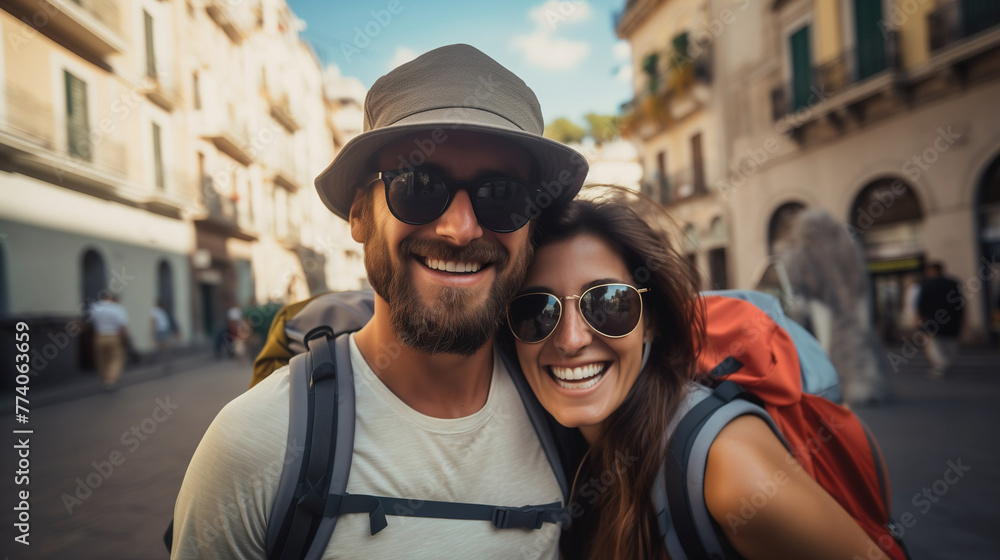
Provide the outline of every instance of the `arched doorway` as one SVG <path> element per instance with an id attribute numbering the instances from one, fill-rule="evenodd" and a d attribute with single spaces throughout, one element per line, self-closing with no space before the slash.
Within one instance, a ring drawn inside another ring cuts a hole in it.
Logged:
<path id="1" fill-rule="evenodd" d="M 711 220 L 707 242 L 708 250 L 709 287 L 713 290 L 724 290 L 729 288 L 727 252 L 728 240 L 728 231 L 724 219 L 720 216 L 716 216 Z"/>
<path id="2" fill-rule="evenodd" d="M 887 177 L 875 180 L 861 190 L 851 207 L 849 220 L 852 236 L 863 243 L 865 260 L 872 284 L 874 324 L 886 342 L 898 341 L 900 335 L 915 328 L 915 321 L 912 315 L 912 299 L 921 280 L 925 256 L 924 243 L 923 212 L 920 202 L 912 188 L 902 179 Z"/>
<path id="3" fill-rule="evenodd" d="M 86 318 L 91 304 L 97 301 L 101 292 L 108 289 L 106 266 L 103 258 L 95 249 L 89 249 L 84 252 L 81 262 L 81 310 Z M 92 370 L 95 366 L 93 332 L 91 328 L 84 328 L 79 339 L 79 366 L 81 370 Z"/>
<path id="4" fill-rule="evenodd" d="M 976 268 L 984 287 L 982 291 L 982 303 L 987 321 L 991 343 L 995 345 L 1000 341 L 1000 155 L 997 155 L 980 180 L 977 204 L 979 252 L 981 258 Z"/>
<path id="5" fill-rule="evenodd" d="M 786 235 L 791 227 L 792 221 L 796 215 L 806 208 L 804 204 L 797 202 L 789 202 L 778 207 L 772 215 L 768 225 L 768 255 L 774 254 L 774 247 L 775 243 Z"/>
<path id="6" fill-rule="evenodd" d="M 157 300 L 161 302 L 171 321 L 175 321 L 174 296 L 174 286 L 171 265 L 165 259 L 161 259 L 157 269 Z"/>
<path id="7" fill-rule="evenodd" d="M 89 249 L 84 254 L 81 263 L 82 280 L 81 287 L 81 297 L 85 308 L 99 299 L 100 292 L 108 288 L 107 279 L 107 274 L 104 260 L 98 252 L 93 249 Z"/>
<path id="8" fill-rule="evenodd" d="M 7 279 L 7 268 L 5 251 L 3 245 L 0 243 L 0 317 L 6 316 L 10 313 L 9 304 L 9 299 Z"/>

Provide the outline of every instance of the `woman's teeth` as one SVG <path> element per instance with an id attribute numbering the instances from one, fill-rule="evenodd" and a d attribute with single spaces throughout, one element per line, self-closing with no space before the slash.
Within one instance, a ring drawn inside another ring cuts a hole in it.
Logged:
<path id="1" fill-rule="evenodd" d="M 448 272 L 463 273 L 473 273 L 479 271 L 482 267 L 482 263 L 471 263 L 448 261 L 438 259 L 426 258 L 426 267 L 436 270 Z"/>
<path id="2" fill-rule="evenodd" d="M 586 389 L 596 384 L 601 378 L 606 368 L 606 363 L 594 363 L 587 365 L 571 368 L 556 366 L 551 366 L 550 370 L 556 383 L 563 388 L 572 389 Z"/>

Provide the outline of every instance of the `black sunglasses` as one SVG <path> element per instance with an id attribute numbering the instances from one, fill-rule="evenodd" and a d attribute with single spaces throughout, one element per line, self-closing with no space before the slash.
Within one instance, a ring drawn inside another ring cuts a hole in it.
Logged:
<path id="1" fill-rule="evenodd" d="M 638 288 L 621 283 L 593 286 L 579 295 L 571 295 L 560 297 L 545 292 L 527 293 L 514 297 L 508 306 L 507 317 L 509 328 L 515 337 L 525 343 L 539 343 L 548 338 L 555 330 L 562 316 L 562 300 L 575 299 L 582 317 L 593 330 L 602 335 L 611 338 L 620 338 L 631 334 L 639 324 L 642 314 L 642 293 L 649 292 L 648 288 Z"/>
<path id="2" fill-rule="evenodd" d="M 402 222 L 412 225 L 424 225 L 432 222 L 441 216 L 449 206 L 457 190 L 464 188 L 469 194 L 474 212 L 480 224 L 490 230 L 499 233 L 508 233 L 518 230 L 526 224 L 533 209 L 538 188 L 515 178 L 503 177 L 487 177 L 465 182 L 447 180 L 434 171 L 417 170 L 401 172 L 378 172 L 368 177 L 366 185 L 382 179 L 384 185 L 387 204 L 393 215 Z"/>

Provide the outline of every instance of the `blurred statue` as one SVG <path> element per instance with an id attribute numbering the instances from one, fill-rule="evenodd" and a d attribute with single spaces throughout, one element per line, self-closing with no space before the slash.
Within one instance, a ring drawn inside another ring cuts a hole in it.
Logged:
<path id="1" fill-rule="evenodd" d="M 775 243 L 775 259 L 782 264 L 795 295 L 790 315 L 811 330 L 829 356 L 840 375 L 844 401 L 849 404 L 877 403 L 888 399 L 891 395 L 885 354 L 872 323 L 872 301 L 870 284 L 862 255 L 853 243 L 844 227 L 824 210 L 807 208 L 792 218 L 788 232 Z"/>

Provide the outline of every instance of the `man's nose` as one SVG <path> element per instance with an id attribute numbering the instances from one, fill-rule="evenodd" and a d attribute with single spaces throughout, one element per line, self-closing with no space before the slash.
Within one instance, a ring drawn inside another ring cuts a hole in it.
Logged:
<path id="1" fill-rule="evenodd" d="M 572 356 L 577 354 L 592 342 L 593 332 L 580 313 L 576 301 L 570 300 L 563 300 L 563 314 L 556 331 L 553 335 L 555 347 L 564 356 Z"/>
<path id="2" fill-rule="evenodd" d="M 475 239 L 482 237 L 483 231 L 474 212 L 470 196 L 465 190 L 458 190 L 445 211 L 434 223 L 436 234 L 448 238 L 457 245 L 465 245 Z"/>

